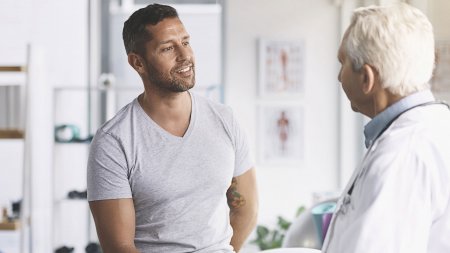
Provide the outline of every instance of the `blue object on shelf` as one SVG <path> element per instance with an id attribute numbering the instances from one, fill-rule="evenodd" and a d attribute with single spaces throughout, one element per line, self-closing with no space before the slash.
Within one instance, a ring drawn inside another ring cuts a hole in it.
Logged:
<path id="1" fill-rule="evenodd" d="M 74 143 L 91 142 L 93 138 L 92 134 L 85 138 L 80 138 L 80 132 L 79 127 L 73 124 L 62 124 L 64 125 L 59 125 L 55 126 L 54 135 L 55 141 L 61 143 Z"/>

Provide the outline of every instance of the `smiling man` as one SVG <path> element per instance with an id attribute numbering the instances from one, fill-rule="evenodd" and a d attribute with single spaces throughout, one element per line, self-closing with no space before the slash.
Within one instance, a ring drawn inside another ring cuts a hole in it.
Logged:
<path id="1" fill-rule="evenodd" d="M 134 12 L 124 24 L 123 37 L 129 63 L 141 77 L 145 91 L 124 108 L 112 119 L 104 124 L 97 132 L 91 146 L 88 165 L 88 198 L 102 248 L 104 253 L 113 252 L 237 252 L 255 225 L 258 206 L 254 168 L 250 158 L 247 140 L 228 107 L 208 100 L 188 91 L 195 85 L 195 59 L 190 44 L 190 38 L 175 9 L 169 6 L 153 4 Z"/>

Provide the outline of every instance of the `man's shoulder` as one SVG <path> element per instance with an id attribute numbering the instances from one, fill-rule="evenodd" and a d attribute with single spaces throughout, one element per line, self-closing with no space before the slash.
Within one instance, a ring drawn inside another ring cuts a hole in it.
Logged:
<path id="1" fill-rule="evenodd" d="M 212 99 L 203 95 L 199 94 L 195 92 L 192 92 L 192 96 L 194 97 L 196 103 L 200 104 L 199 105 L 212 107 L 219 108 L 228 108 L 228 106 L 218 101 Z"/>
<path id="2" fill-rule="evenodd" d="M 439 107 L 429 108 L 424 107 L 406 113 L 392 124 L 377 142 L 377 145 L 373 148 L 377 157 L 382 156 L 384 160 L 388 157 L 394 158 L 399 156 L 408 158 L 420 159 L 428 154 L 432 153 L 438 155 L 442 155 L 450 149 L 450 134 L 447 133 L 450 128 L 450 111 Z"/>
<path id="3" fill-rule="evenodd" d="M 102 133 L 110 134 L 114 136 L 119 136 L 121 132 L 125 129 L 129 132 L 129 127 L 131 126 L 134 116 L 136 108 L 136 103 L 137 105 L 136 99 L 135 99 L 120 109 L 111 119 L 107 120 L 104 124 L 100 126 L 99 131 L 104 132 Z"/>
<path id="4" fill-rule="evenodd" d="M 198 94 L 193 93 L 196 102 L 201 113 L 203 111 L 207 111 L 211 112 L 217 116 L 222 117 L 228 118 L 232 117 L 232 110 L 230 106 L 224 104 Z"/>
<path id="5" fill-rule="evenodd" d="M 407 136 L 414 139 L 440 139 L 445 138 L 450 141 L 450 135 L 448 134 L 448 129 L 450 129 L 450 110 L 444 106 L 440 105 L 431 105 L 407 112 L 404 116 L 399 118 L 398 122 L 394 123 L 391 131 L 398 134 L 393 135 Z"/>

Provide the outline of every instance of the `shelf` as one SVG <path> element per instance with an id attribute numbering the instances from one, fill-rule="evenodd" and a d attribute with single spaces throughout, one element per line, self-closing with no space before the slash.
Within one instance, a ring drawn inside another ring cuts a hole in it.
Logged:
<path id="1" fill-rule="evenodd" d="M 6 222 L 4 222 L 0 223 L 0 230 L 19 230 L 20 228 L 20 221 L 16 220 L 18 221 Z"/>
<path id="2" fill-rule="evenodd" d="M 0 159 L 3 163 L 1 172 L 5 175 L 0 182 L 1 187 L 8 191 L 0 191 L 0 197 L 3 201 L 9 199 L 21 199 L 21 214 L 16 218 L 12 219 L 3 217 L 0 223 L 0 238 L 1 252 L 29 252 L 20 247 L 27 245 L 31 246 L 32 242 L 30 239 L 31 224 L 30 219 L 32 211 L 30 206 L 32 195 L 31 180 L 31 168 L 35 166 L 31 160 L 32 154 L 31 147 L 25 127 L 29 117 L 26 97 L 28 94 L 29 77 L 28 72 L 29 50 L 29 46 L 14 45 L 13 47 L 6 47 L 10 50 L 0 67 L 0 155 Z"/>
<path id="3" fill-rule="evenodd" d="M 16 65 L 12 65 L 10 66 L 0 66 L 0 72 L 2 72 L 2 76 L 0 78 L 0 86 L 19 86 L 25 83 L 26 79 L 25 75 L 27 71 L 27 67 L 25 66 Z"/>
<path id="4" fill-rule="evenodd" d="M 24 66 L 0 66 L 0 72 L 26 72 L 27 70 L 28 69 Z"/>
<path id="5" fill-rule="evenodd" d="M 24 135 L 24 131 L 19 129 L 0 129 L 0 139 L 23 139 L 25 134 Z"/>

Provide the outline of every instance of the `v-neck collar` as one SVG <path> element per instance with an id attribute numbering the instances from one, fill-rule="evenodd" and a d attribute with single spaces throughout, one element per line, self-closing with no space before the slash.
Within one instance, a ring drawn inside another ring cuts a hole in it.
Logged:
<path id="1" fill-rule="evenodd" d="M 191 113 L 188 127 L 184 135 L 180 137 L 181 136 L 178 136 L 174 135 L 166 130 L 154 121 L 144 110 L 140 104 L 137 97 L 134 100 L 135 106 L 136 106 L 144 118 L 146 118 L 148 121 L 153 127 L 155 129 L 163 136 L 170 140 L 181 141 L 186 140 L 191 134 L 193 130 L 195 124 L 196 118 L 196 114 L 197 109 L 196 104 L 195 97 L 192 93 L 188 91 L 189 96 L 190 94 L 191 102 Z"/>

